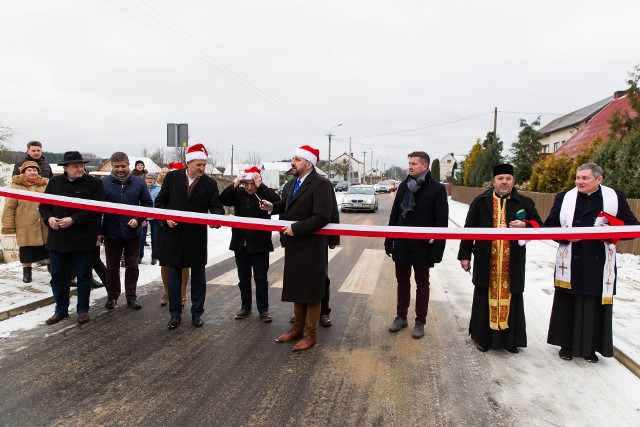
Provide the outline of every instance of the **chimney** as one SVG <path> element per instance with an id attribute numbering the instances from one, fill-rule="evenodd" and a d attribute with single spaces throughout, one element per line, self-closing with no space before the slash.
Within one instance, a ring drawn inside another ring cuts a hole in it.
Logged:
<path id="1" fill-rule="evenodd" d="M 618 90 L 620 91 L 615 91 L 613 95 L 614 99 L 618 99 L 625 96 L 627 93 L 627 91 L 625 90 Z"/>

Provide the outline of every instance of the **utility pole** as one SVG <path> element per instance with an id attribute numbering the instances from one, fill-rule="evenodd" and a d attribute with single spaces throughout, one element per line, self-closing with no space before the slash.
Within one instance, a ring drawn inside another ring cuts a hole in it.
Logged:
<path id="1" fill-rule="evenodd" d="M 231 173 L 232 177 L 234 175 L 233 171 L 234 159 L 234 147 L 232 144 L 231 164 Z"/>
<path id="2" fill-rule="evenodd" d="M 373 184 L 373 149 L 371 149 L 371 167 L 372 171 L 371 178 L 371 182 L 369 183 Z"/>
<path id="3" fill-rule="evenodd" d="M 331 143 L 333 134 L 330 132 L 334 129 L 338 127 L 342 126 L 342 123 L 331 128 L 328 135 L 328 176 L 331 177 Z"/>
<path id="4" fill-rule="evenodd" d="M 497 107 L 495 107 L 494 110 L 494 141 L 497 140 Z"/>
<path id="5" fill-rule="evenodd" d="M 363 177 L 363 183 L 366 184 L 366 158 L 367 150 L 363 151 L 363 170 L 364 168 Z"/>

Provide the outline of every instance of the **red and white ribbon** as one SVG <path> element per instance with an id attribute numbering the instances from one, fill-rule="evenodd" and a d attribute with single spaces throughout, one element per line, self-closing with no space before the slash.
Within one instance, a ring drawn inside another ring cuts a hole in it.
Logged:
<path id="1" fill-rule="evenodd" d="M 330 224 L 317 232 L 319 234 L 387 238 L 437 239 L 492 240 L 558 240 L 581 239 L 620 239 L 640 237 L 640 226 L 608 227 L 550 228 L 505 228 L 455 228 L 433 227 L 408 227 L 342 224 Z M 165 220 L 169 219 L 180 222 L 271 231 L 281 231 L 293 221 L 275 220 L 208 214 L 146 207 L 74 198 L 0 187 L 0 196 L 74 208 L 117 214 Z"/>

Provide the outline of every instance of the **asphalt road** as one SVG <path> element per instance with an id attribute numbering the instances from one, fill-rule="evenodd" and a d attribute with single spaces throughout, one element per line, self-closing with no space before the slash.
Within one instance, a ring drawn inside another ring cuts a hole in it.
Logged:
<path id="1" fill-rule="evenodd" d="M 108 312 L 100 301 L 91 311 L 92 321 L 83 326 L 67 321 L 51 327 L 38 327 L 0 345 L 0 426 L 50 425 L 296 425 L 315 426 L 342 425 L 405 426 L 514 425 L 513 415 L 485 390 L 487 378 L 480 354 L 467 340 L 465 319 L 456 318 L 445 298 L 438 298 L 438 289 L 433 290 L 424 339 L 412 339 L 411 328 L 392 335 L 387 329 L 395 314 L 395 281 L 392 261 L 384 255 L 382 239 L 344 238 L 330 260 L 332 327 L 319 330 L 318 345 L 306 352 L 292 353 L 290 344 L 275 343 L 274 338 L 288 330 L 292 304 L 280 302 L 279 283 L 282 277 L 283 257 L 272 263 L 270 270 L 270 310 L 275 320 L 270 324 L 260 323 L 255 307 L 251 317 L 240 321 L 233 318 L 241 303 L 234 276 L 233 258 L 207 268 L 208 287 L 203 329 L 190 326 L 187 304 L 183 325 L 173 331 L 167 330 L 168 308 L 159 306 L 161 284 L 147 287 L 139 298 L 144 308 L 136 312 L 121 306 Z M 393 194 L 382 194 L 378 213 L 341 213 L 343 222 L 366 224 L 386 224 Z"/>

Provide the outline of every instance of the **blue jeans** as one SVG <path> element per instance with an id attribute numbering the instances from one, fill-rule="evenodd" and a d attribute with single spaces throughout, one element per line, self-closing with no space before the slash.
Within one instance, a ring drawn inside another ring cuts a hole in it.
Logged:
<path id="1" fill-rule="evenodd" d="M 92 265 L 93 251 L 67 252 L 50 251 L 51 281 L 52 290 L 56 303 L 55 314 L 68 314 L 68 310 L 70 301 L 70 293 L 69 272 L 74 268 L 77 279 L 77 313 L 88 313 L 89 309 L 89 302 L 92 279 Z"/>
<path id="2" fill-rule="evenodd" d="M 268 293 L 268 282 L 267 278 L 269 266 L 269 252 L 265 252 L 248 254 L 245 249 L 242 251 L 234 251 L 238 274 L 239 281 L 238 285 L 241 293 L 241 308 L 247 310 L 251 310 L 252 304 L 252 293 L 251 286 L 252 268 L 253 270 L 253 276 L 256 286 L 256 303 L 259 313 L 267 312 L 269 308 Z"/>
<path id="3" fill-rule="evenodd" d="M 144 245 L 146 241 L 147 230 L 148 228 L 150 232 L 150 236 L 151 244 L 150 242 L 151 252 L 151 258 L 154 259 L 156 258 L 155 253 L 155 239 L 158 225 L 156 220 L 147 220 L 148 224 L 148 227 L 142 227 L 142 235 L 140 245 L 140 249 L 139 258 L 144 258 Z"/>

